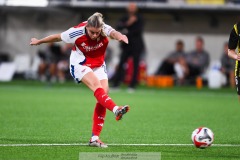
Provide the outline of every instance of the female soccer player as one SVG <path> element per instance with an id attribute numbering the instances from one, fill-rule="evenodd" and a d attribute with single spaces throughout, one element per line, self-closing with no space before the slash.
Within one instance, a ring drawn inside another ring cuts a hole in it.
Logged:
<path id="1" fill-rule="evenodd" d="M 240 22 L 235 24 L 230 34 L 228 45 L 228 56 L 236 60 L 235 67 L 235 78 L 236 86 L 238 95 L 239 103 L 240 101 L 240 63 L 239 65 L 240 61 Z M 238 49 L 236 54 L 236 52 L 235 52 L 236 48 Z"/>
<path id="2" fill-rule="evenodd" d="M 110 26 L 104 23 L 102 13 L 95 13 L 87 19 L 88 20 L 63 32 L 58 34 L 54 34 L 41 39 L 32 38 L 30 44 L 31 45 L 39 45 L 45 43 L 64 41 L 66 43 L 70 43 L 74 44 L 71 54 L 70 59 L 70 72 L 72 76 L 78 83 L 82 82 L 92 90 L 97 101 L 93 115 L 92 136 L 89 142 L 89 146 L 102 147 L 107 147 L 107 145 L 100 141 L 99 137 L 104 123 L 106 113 L 106 109 L 112 111 L 115 115 L 117 121 L 121 119 L 123 115 L 129 111 L 129 105 L 121 106 L 117 106 L 111 98 L 107 95 L 109 87 L 108 84 L 108 79 L 106 71 L 106 67 L 104 59 L 105 52 L 109 42 L 107 37 L 123 42 L 128 44 L 128 40 L 127 36 L 122 34 L 114 29 Z"/>

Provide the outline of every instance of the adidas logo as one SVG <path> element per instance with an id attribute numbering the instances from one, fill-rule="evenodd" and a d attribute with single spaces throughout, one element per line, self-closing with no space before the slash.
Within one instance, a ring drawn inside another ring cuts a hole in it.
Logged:
<path id="1" fill-rule="evenodd" d="M 80 72 L 84 73 L 86 69 L 84 69 Z"/>
<path id="2" fill-rule="evenodd" d="M 98 116 L 98 120 L 99 119 L 105 120 L 104 117 L 100 116 Z"/>
<path id="3" fill-rule="evenodd" d="M 106 98 L 105 102 L 106 102 L 112 98 L 109 97 L 107 98 Z"/>
<path id="4" fill-rule="evenodd" d="M 97 125 L 103 127 L 103 123 L 101 123 L 99 124 Z"/>

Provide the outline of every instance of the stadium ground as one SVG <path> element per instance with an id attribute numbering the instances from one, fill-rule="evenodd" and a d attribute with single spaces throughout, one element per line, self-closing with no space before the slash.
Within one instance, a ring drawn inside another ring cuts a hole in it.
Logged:
<path id="1" fill-rule="evenodd" d="M 161 160 L 170 159 L 186 159 L 190 160 L 195 159 L 240 159 L 240 128 L 239 124 L 240 120 L 240 105 L 237 101 L 237 97 L 235 91 L 231 89 L 210 90 L 206 88 L 198 90 L 193 87 L 185 87 L 166 89 L 157 89 L 142 87 L 133 94 L 129 94 L 123 89 L 118 92 L 110 93 L 111 97 L 119 104 L 129 104 L 131 108 L 130 112 L 119 122 L 114 121 L 114 115 L 108 112 L 103 132 L 101 138 L 105 143 L 109 144 L 109 148 L 105 149 L 99 148 L 91 148 L 86 145 L 91 135 L 91 121 L 93 109 L 95 101 L 92 93 L 85 86 L 75 84 L 71 82 L 62 85 L 58 84 L 52 86 L 36 82 L 26 81 L 16 81 L 8 83 L 0 83 L 0 151 L 0 160 L 33 160 L 53 159 L 60 160 L 73 159 L 78 160 L 80 152 L 161 152 Z M 214 145 L 206 149 L 198 149 L 193 146 L 190 139 L 192 131 L 199 126 L 206 126 L 212 129 L 215 135 Z"/>

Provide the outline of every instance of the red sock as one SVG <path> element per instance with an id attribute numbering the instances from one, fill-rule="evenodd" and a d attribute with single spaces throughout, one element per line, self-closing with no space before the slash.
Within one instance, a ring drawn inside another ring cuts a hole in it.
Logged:
<path id="1" fill-rule="evenodd" d="M 105 92 L 103 88 L 98 88 L 94 93 L 94 95 L 99 103 L 104 107 L 110 110 L 111 111 L 113 111 L 113 109 L 116 105 L 113 101 Z"/>
<path id="2" fill-rule="evenodd" d="M 104 121 L 106 114 L 106 108 L 101 105 L 100 103 L 96 103 L 96 104 L 93 116 L 92 134 L 92 135 L 97 136 L 99 136 L 102 130 L 103 124 L 104 126 Z"/>

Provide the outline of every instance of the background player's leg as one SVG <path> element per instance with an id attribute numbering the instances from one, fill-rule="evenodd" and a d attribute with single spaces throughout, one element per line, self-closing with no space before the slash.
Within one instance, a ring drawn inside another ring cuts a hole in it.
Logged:
<path id="1" fill-rule="evenodd" d="M 140 59 L 141 51 L 132 51 L 133 53 L 132 52 L 133 58 L 133 72 L 132 79 L 130 83 L 129 88 L 134 89 L 135 89 L 136 86 L 138 82 L 138 74 L 139 70 L 138 66 L 139 68 L 139 63 Z"/>
<path id="2" fill-rule="evenodd" d="M 114 75 L 113 80 L 113 87 L 115 88 L 119 87 L 125 76 L 124 72 L 125 73 L 124 65 L 127 61 L 129 57 L 129 53 L 125 50 L 124 49 L 121 53 L 121 55 L 119 63 L 117 67 L 117 69 Z"/>

